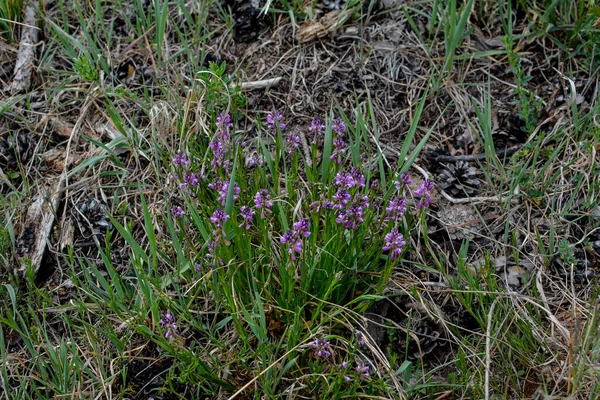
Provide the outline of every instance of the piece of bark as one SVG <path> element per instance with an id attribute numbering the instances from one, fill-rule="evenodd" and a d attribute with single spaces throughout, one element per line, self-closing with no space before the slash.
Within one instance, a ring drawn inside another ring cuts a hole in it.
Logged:
<path id="1" fill-rule="evenodd" d="M 278 77 L 274 78 L 257 81 L 245 82 L 238 84 L 232 84 L 231 87 L 238 87 L 242 90 L 251 91 L 251 90 L 264 89 L 269 88 L 278 84 L 282 79 L 282 77 Z"/>
<path id="2" fill-rule="evenodd" d="M 55 219 L 55 214 L 60 204 L 61 198 L 63 194 L 62 190 L 64 186 L 66 174 L 62 174 L 59 178 L 52 181 L 46 186 L 40 189 L 37 199 L 31 204 L 28 210 L 23 231 L 20 236 L 17 246 L 17 250 L 19 261 L 17 268 L 21 275 L 26 272 L 29 264 L 33 270 L 34 276 L 38 273 L 41 263 Z"/>
<path id="3" fill-rule="evenodd" d="M 347 21 L 351 14 L 352 10 L 345 10 L 341 11 L 331 11 L 317 21 L 305 23 L 298 31 L 295 38 L 301 43 L 305 43 L 315 39 L 326 37 L 332 32 L 343 25 Z"/>
<path id="4" fill-rule="evenodd" d="M 10 92 L 13 94 L 21 93 L 29 89 L 31 81 L 31 75 L 35 59 L 36 47 L 38 41 L 37 12 L 39 5 L 39 0 L 29 0 L 25 8 L 23 26 L 21 32 L 21 38 L 15 66 L 13 80 L 10 86 Z"/>

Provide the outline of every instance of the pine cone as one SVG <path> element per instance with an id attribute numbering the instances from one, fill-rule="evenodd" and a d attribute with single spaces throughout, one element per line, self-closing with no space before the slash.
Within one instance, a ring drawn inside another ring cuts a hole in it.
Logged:
<path id="1" fill-rule="evenodd" d="M 22 255 L 30 254 L 33 250 L 35 244 L 36 238 L 35 230 L 33 224 L 31 224 L 25 228 L 21 234 L 17 241 L 16 251 L 19 256 L 24 256 Z"/>
<path id="2" fill-rule="evenodd" d="M 582 284 L 588 283 L 594 280 L 598 274 L 597 270 L 598 266 L 589 258 L 584 250 L 578 249 L 573 252 L 573 260 L 563 260 L 563 258 L 558 255 L 553 258 L 550 265 L 553 270 L 563 279 L 568 281 L 572 276 L 575 283 Z"/>
<path id="3" fill-rule="evenodd" d="M 109 229 L 113 227 L 108 217 L 108 206 L 103 202 L 89 196 L 86 201 L 77 205 L 73 213 L 79 224 L 78 224 L 80 232 L 85 236 L 89 238 L 93 234 L 98 236 L 103 234 Z"/>
<path id="4" fill-rule="evenodd" d="M 23 163 L 30 159 L 33 151 L 33 147 L 29 138 L 24 132 L 18 132 L 8 136 L 7 138 L 0 138 L 0 167 L 5 168 L 8 170 L 17 170 L 19 161 Z"/>
<path id="5" fill-rule="evenodd" d="M 476 193 L 479 189 L 481 182 L 478 178 L 480 172 L 477 168 L 469 166 L 468 162 L 462 161 L 458 161 L 453 165 L 445 165 L 445 169 L 443 169 L 439 177 L 439 186 L 446 191 L 458 198 L 467 197 Z"/>
<path id="6" fill-rule="evenodd" d="M 406 348 L 407 356 L 409 360 L 415 360 L 423 358 L 427 358 L 428 355 L 432 354 L 439 344 L 438 340 L 440 335 L 439 328 L 433 321 L 425 318 L 420 318 L 411 320 L 412 325 L 410 328 L 411 333 L 415 334 L 419 340 L 418 345 L 411 335 L 411 337 Z"/>

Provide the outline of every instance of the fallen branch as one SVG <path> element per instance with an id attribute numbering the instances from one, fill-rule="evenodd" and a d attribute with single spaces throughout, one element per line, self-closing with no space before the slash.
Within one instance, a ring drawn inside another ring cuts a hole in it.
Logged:
<path id="1" fill-rule="evenodd" d="M 18 247 L 23 247 L 22 254 L 19 260 L 18 272 L 22 274 L 30 267 L 34 275 L 38 273 L 45 252 L 55 219 L 56 213 L 60 205 L 62 190 L 66 180 L 66 175 L 64 172 L 60 177 L 50 184 L 39 191 L 37 199 L 32 203 L 28 209 L 23 231 L 22 230 L 19 242 L 23 243 Z M 29 239 L 33 239 L 33 243 L 28 243 Z"/>
<path id="2" fill-rule="evenodd" d="M 9 89 L 12 94 L 23 92 L 30 88 L 31 77 L 35 56 L 36 45 L 38 41 L 38 36 L 37 19 L 36 15 L 39 5 L 39 0 L 29 0 L 25 9 L 23 27 L 21 33 L 21 38 L 14 71 L 14 77 Z"/>
<path id="3" fill-rule="evenodd" d="M 232 87 L 238 87 L 242 90 L 250 91 L 251 90 L 262 89 L 269 88 L 278 84 L 282 79 L 282 77 L 278 77 L 274 78 L 268 79 L 258 81 L 244 82 L 240 84 L 232 84 Z"/>

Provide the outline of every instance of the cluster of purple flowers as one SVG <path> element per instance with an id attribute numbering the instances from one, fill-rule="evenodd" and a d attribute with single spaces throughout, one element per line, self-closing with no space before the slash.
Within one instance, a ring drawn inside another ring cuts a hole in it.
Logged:
<path id="1" fill-rule="evenodd" d="M 256 209 L 262 210 L 260 216 L 262 220 L 266 217 L 266 214 L 272 214 L 273 201 L 271 201 L 269 193 L 267 189 L 260 189 L 255 196 L 254 202 Z"/>
<path id="2" fill-rule="evenodd" d="M 175 168 L 178 168 L 185 167 L 189 166 L 189 159 L 188 159 L 186 154 L 180 151 L 173 157 L 172 163 Z"/>
<path id="3" fill-rule="evenodd" d="M 385 236 L 385 244 L 383 247 L 383 251 L 390 251 L 390 256 L 393 261 L 402 253 L 403 248 L 406 244 L 403 237 L 402 233 L 398 232 L 397 230 L 393 230 Z"/>
<path id="4" fill-rule="evenodd" d="M 184 210 L 179 206 L 175 206 L 177 207 L 173 207 L 171 210 L 172 215 L 176 218 L 182 218 L 184 214 Z"/>
<path id="5" fill-rule="evenodd" d="M 365 343 L 365 341 L 362 332 L 358 330 L 356 330 L 354 334 L 355 338 L 356 338 L 359 345 L 364 345 Z"/>
<path id="6" fill-rule="evenodd" d="M 334 180 L 334 185 L 338 188 L 336 192 L 333 196 L 333 203 L 324 203 L 321 207 L 328 208 L 330 207 L 336 210 L 336 222 L 343 225 L 345 229 L 355 230 L 360 224 L 364 222 L 365 212 L 370 203 L 368 196 L 357 192 L 358 189 L 364 188 L 365 184 L 365 177 L 358 169 L 353 168 L 349 171 L 339 171 Z"/>
<path id="7" fill-rule="evenodd" d="M 327 358 L 331 356 L 330 348 L 330 344 L 328 340 L 318 338 L 312 343 L 311 347 L 313 348 L 313 355 L 316 357 L 322 357 Z"/>
<path id="8" fill-rule="evenodd" d="M 160 319 L 160 323 L 163 328 L 166 329 L 165 338 L 170 338 L 175 337 L 179 334 L 178 329 L 178 327 L 176 323 L 173 315 L 169 312 L 167 312 L 164 318 Z"/>
<path id="9" fill-rule="evenodd" d="M 311 142 L 313 145 L 322 146 L 324 141 L 324 137 L 326 125 L 322 123 L 320 119 L 313 119 L 309 128 L 309 131 L 313 133 L 313 138 Z"/>
<path id="10" fill-rule="evenodd" d="M 240 214 L 243 220 L 243 221 L 239 226 L 240 228 L 243 227 L 248 231 L 251 227 L 252 220 L 255 212 L 252 208 L 246 206 L 242 206 L 240 209 Z"/>
<path id="11" fill-rule="evenodd" d="M 223 179 L 216 178 L 208 184 L 208 187 L 216 191 L 218 196 L 217 197 L 217 201 L 223 206 L 225 206 L 229 188 L 230 181 Z M 233 187 L 233 199 L 237 200 L 239 196 L 241 190 L 237 182 L 234 182 Z"/>
<path id="12" fill-rule="evenodd" d="M 424 180 L 415 191 L 414 194 L 415 196 L 420 197 L 420 200 L 416 207 L 420 210 L 420 209 L 429 207 L 433 200 L 430 194 L 434 187 L 434 183 L 428 180 Z"/>
<path id="13" fill-rule="evenodd" d="M 183 169 L 182 181 L 178 184 L 182 190 L 188 194 L 193 196 L 194 194 L 191 189 L 193 187 L 197 187 L 199 184 L 199 176 L 195 173 L 191 171 L 184 170 L 190 166 L 190 161 L 186 154 L 181 151 L 174 155 L 172 160 L 172 164 L 174 168 L 179 168 Z M 180 176 L 177 172 L 173 172 L 173 179 L 178 180 Z M 204 178 L 201 174 L 200 177 L 202 179 Z"/>
<path id="14" fill-rule="evenodd" d="M 225 222 L 229 219 L 229 215 L 226 214 L 224 210 L 220 209 L 215 210 L 210 219 L 210 221 L 216 226 L 212 233 L 214 241 L 218 244 L 225 241 L 226 233 L 223 228 Z"/>
<path id="15" fill-rule="evenodd" d="M 292 229 L 285 233 L 281 238 L 281 243 L 288 245 L 288 251 L 293 261 L 296 259 L 296 254 L 301 254 L 302 250 L 302 243 L 303 239 L 309 237 L 311 233 L 309 229 L 310 229 L 310 223 L 308 219 L 303 219 L 293 224 L 293 229 Z"/>
<path id="16" fill-rule="evenodd" d="M 401 173 L 399 176 L 399 180 L 395 181 L 396 188 L 399 190 L 403 187 L 407 187 L 411 185 L 413 181 L 409 173 Z"/>
<path id="17" fill-rule="evenodd" d="M 369 366 L 363 365 L 365 366 L 357 365 L 356 370 L 363 378 L 367 378 L 370 376 L 369 371 Z"/>
<path id="18" fill-rule="evenodd" d="M 264 163 L 264 162 L 263 158 L 257 153 L 253 153 L 249 160 L 248 161 L 248 165 L 249 167 L 253 167 L 257 166 L 262 167 Z"/>
<path id="19" fill-rule="evenodd" d="M 341 118 L 337 118 L 332 122 L 333 144 L 333 151 L 330 157 L 330 159 L 335 161 L 338 165 L 342 163 L 342 155 L 346 152 L 347 148 L 346 143 L 344 139 L 346 128 L 345 124 Z"/>
<path id="20" fill-rule="evenodd" d="M 280 132 L 284 130 L 287 125 L 283 122 L 283 117 L 281 113 L 277 110 L 272 110 L 267 116 L 267 127 L 271 130 L 273 131 L 273 135 L 277 133 L 276 127 L 278 127 Z"/>
<path id="21" fill-rule="evenodd" d="M 283 116 L 278 110 L 274 110 L 267 115 L 267 120 L 266 120 L 268 129 L 276 136 L 277 132 L 276 126 L 279 128 L 279 132 L 282 133 L 288 124 L 283 123 Z M 284 137 L 285 143 L 287 148 L 286 152 L 291 155 L 300 145 L 301 139 L 299 135 L 292 133 L 287 133 Z"/>
<path id="22" fill-rule="evenodd" d="M 357 365 L 355 369 L 361 378 L 365 378 L 365 379 L 370 377 L 369 368 L 370 370 L 369 366 L 363 365 Z M 340 366 L 342 369 L 347 370 L 350 365 L 347 361 L 343 361 Z M 353 380 L 351 376 L 349 375 L 345 375 L 344 378 L 345 381 L 349 382 Z M 349 372 L 345 371 L 345 374 Z"/>
<path id="23" fill-rule="evenodd" d="M 399 221 L 405 213 L 407 206 L 406 200 L 398 197 L 393 197 L 389 202 L 386 208 L 386 216 L 385 221 Z"/>
<path id="24" fill-rule="evenodd" d="M 211 165 L 213 172 L 217 172 L 220 167 L 227 174 L 230 170 L 230 161 L 227 157 L 227 154 L 230 148 L 230 130 L 233 125 L 229 114 L 221 113 L 217 119 L 217 130 L 208 147 L 213 151 L 213 160 L 211 161 Z"/>

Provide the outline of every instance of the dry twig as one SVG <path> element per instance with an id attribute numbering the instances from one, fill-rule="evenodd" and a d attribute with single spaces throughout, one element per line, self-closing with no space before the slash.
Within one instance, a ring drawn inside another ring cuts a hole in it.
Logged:
<path id="1" fill-rule="evenodd" d="M 14 94 L 26 91 L 30 87 L 32 70 L 35 57 L 35 47 L 38 40 L 38 32 L 36 14 L 39 4 L 38 0 L 30 0 L 27 4 L 24 14 L 24 22 L 21 34 L 21 39 L 18 53 L 15 65 L 13 80 L 9 88 L 12 94 Z"/>

